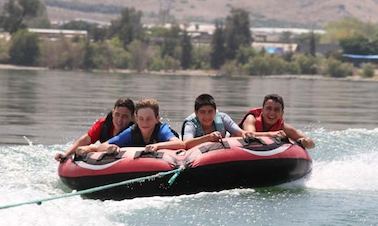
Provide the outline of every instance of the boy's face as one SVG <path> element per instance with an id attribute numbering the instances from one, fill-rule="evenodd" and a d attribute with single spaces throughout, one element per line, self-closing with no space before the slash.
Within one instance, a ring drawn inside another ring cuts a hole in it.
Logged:
<path id="1" fill-rule="evenodd" d="M 137 123 L 140 130 L 141 130 L 142 134 L 146 134 L 152 131 L 155 127 L 155 126 L 159 121 L 159 117 L 157 116 L 155 116 L 153 109 L 149 108 L 140 108 L 136 113 L 136 123 Z"/>
<path id="2" fill-rule="evenodd" d="M 112 110 L 113 123 L 114 128 L 116 131 L 120 131 L 126 128 L 133 119 L 133 116 L 130 110 L 126 107 L 117 107 Z"/>
<path id="3" fill-rule="evenodd" d="M 216 109 L 209 105 L 206 105 L 201 107 L 195 112 L 200 122 L 203 127 L 208 127 L 213 125 L 213 123 L 216 113 Z"/>
<path id="4" fill-rule="evenodd" d="M 282 118 L 283 114 L 282 106 L 281 104 L 270 99 L 266 101 L 263 107 L 262 113 L 264 122 L 265 124 L 270 125 L 270 126 L 275 124 L 278 120 Z"/>

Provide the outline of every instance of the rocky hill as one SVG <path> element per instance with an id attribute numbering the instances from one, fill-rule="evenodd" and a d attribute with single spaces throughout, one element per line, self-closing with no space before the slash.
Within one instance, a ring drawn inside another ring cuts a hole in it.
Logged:
<path id="1" fill-rule="evenodd" d="M 321 27 L 330 21 L 337 20 L 344 17 L 356 17 L 363 21 L 378 22 L 378 0 L 319 0 L 315 1 L 311 0 L 43 0 L 47 6 L 49 17 L 53 21 L 70 20 L 77 18 L 107 22 L 116 17 L 123 7 L 133 7 L 144 12 L 144 16 L 143 20 L 146 22 L 168 21 L 173 18 L 177 21 L 182 22 L 208 22 L 212 23 L 216 18 L 223 18 L 228 15 L 231 8 L 242 8 L 250 12 L 253 26 L 284 27 Z M 1 3 L 7 0 L 0 0 Z"/>

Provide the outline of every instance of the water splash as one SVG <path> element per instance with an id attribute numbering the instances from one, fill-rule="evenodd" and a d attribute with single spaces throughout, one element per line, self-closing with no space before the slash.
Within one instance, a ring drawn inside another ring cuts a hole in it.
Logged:
<path id="1" fill-rule="evenodd" d="M 373 191 L 378 191 L 378 128 L 372 130 L 362 129 L 350 129 L 338 131 L 327 131 L 321 128 L 311 133 L 315 140 L 318 146 L 314 149 L 309 151 L 314 160 L 312 174 L 303 182 L 305 187 L 311 188 L 322 189 L 352 190 Z M 293 183 L 298 184 L 299 182 Z"/>

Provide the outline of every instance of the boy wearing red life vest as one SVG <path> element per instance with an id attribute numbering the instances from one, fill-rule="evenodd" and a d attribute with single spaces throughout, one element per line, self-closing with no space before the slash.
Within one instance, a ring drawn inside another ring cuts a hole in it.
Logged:
<path id="1" fill-rule="evenodd" d="M 115 103 L 112 111 L 108 113 L 106 117 L 101 118 L 94 123 L 90 129 L 73 143 L 65 153 L 58 152 L 55 156 L 56 161 L 62 161 L 68 157 L 74 154 L 76 149 L 80 146 L 82 146 L 96 143 L 97 141 L 104 142 L 116 135 L 120 133 L 125 129 L 134 124 L 134 114 L 135 108 L 134 103 L 131 99 L 127 98 L 119 98 Z"/>
<path id="2" fill-rule="evenodd" d="M 250 110 L 244 117 L 239 125 L 243 129 L 246 131 L 253 132 L 255 136 L 265 136 L 274 137 L 285 136 L 302 144 L 306 148 L 313 148 L 315 145 L 312 139 L 306 136 L 302 133 L 289 124 L 284 122 L 283 117 L 284 109 L 284 105 L 283 98 L 276 94 L 269 94 L 264 97 L 263 106 L 262 108 L 255 108 Z"/>

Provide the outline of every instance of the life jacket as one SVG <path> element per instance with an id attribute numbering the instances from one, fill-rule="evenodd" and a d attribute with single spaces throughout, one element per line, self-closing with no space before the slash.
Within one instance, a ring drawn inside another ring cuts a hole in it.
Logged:
<path id="1" fill-rule="evenodd" d="M 100 142 L 102 143 L 108 140 L 113 137 L 113 133 L 112 135 L 113 129 L 113 121 L 112 112 L 109 112 L 106 117 L 104 122 L 101 128 L 100 137 Z M 130 122 L 128 126 L 125 129 L 129 127 L 135 123 L 131 122 Z M 117 135 L 123 131 L 121 130 L 115 135 Z"/>
<path id="2" fill-rule="evenodd" d="M 153 144 L 159 142 L 159 137 L 158 137 L 160 129 L 161 123 L 159 122 L 160 123 L 156 124 L 152 134 L 149 141 L 146 143 L 145 143 L 141 132 L 139 127 L 135 124 L 131 126 L 132 144 L 137 147 L 143 147 L 149 144 Z"/>
<path id="3" fill-rule="evenodd" d="M 185 124 L 188 122 L 192 122 L 194 125 L 196 130 L 195 131 L 195 136 L 193 137 L 199 137 L 205 135 L 201 124 L 198 118 L 195 114 L 196 113 L 193 113 L 185 119 L 182 126 L 181 132 L 182 140 L 184 136 L 184 132 Z M 221 132 L 222 136 L 225 137 L 226 132 L 223 121 L 220 114 L 217 112 L 214 119 L 213 126 L 214 124 L 215 131 L 217 131 Z"/>
<path id="4" fill-rule="evenodd" d="M 248 113 L 244 116 L 242 120 L 239 124 L 240 127 L 242 128 L 244 122 L 247 117 L 248 116 L 252 114 L 255 118 L 255 124 L 256 132 L 261 132 L 276 131 L 283 130 L 284 128 L 284 121 L 282 118 L 277 121 L 271 128 L 267 129 L 264 126 L 264 124 L 262 114 L 262 108 L 254 108 L 250 110 L 249 109 Z"/>

